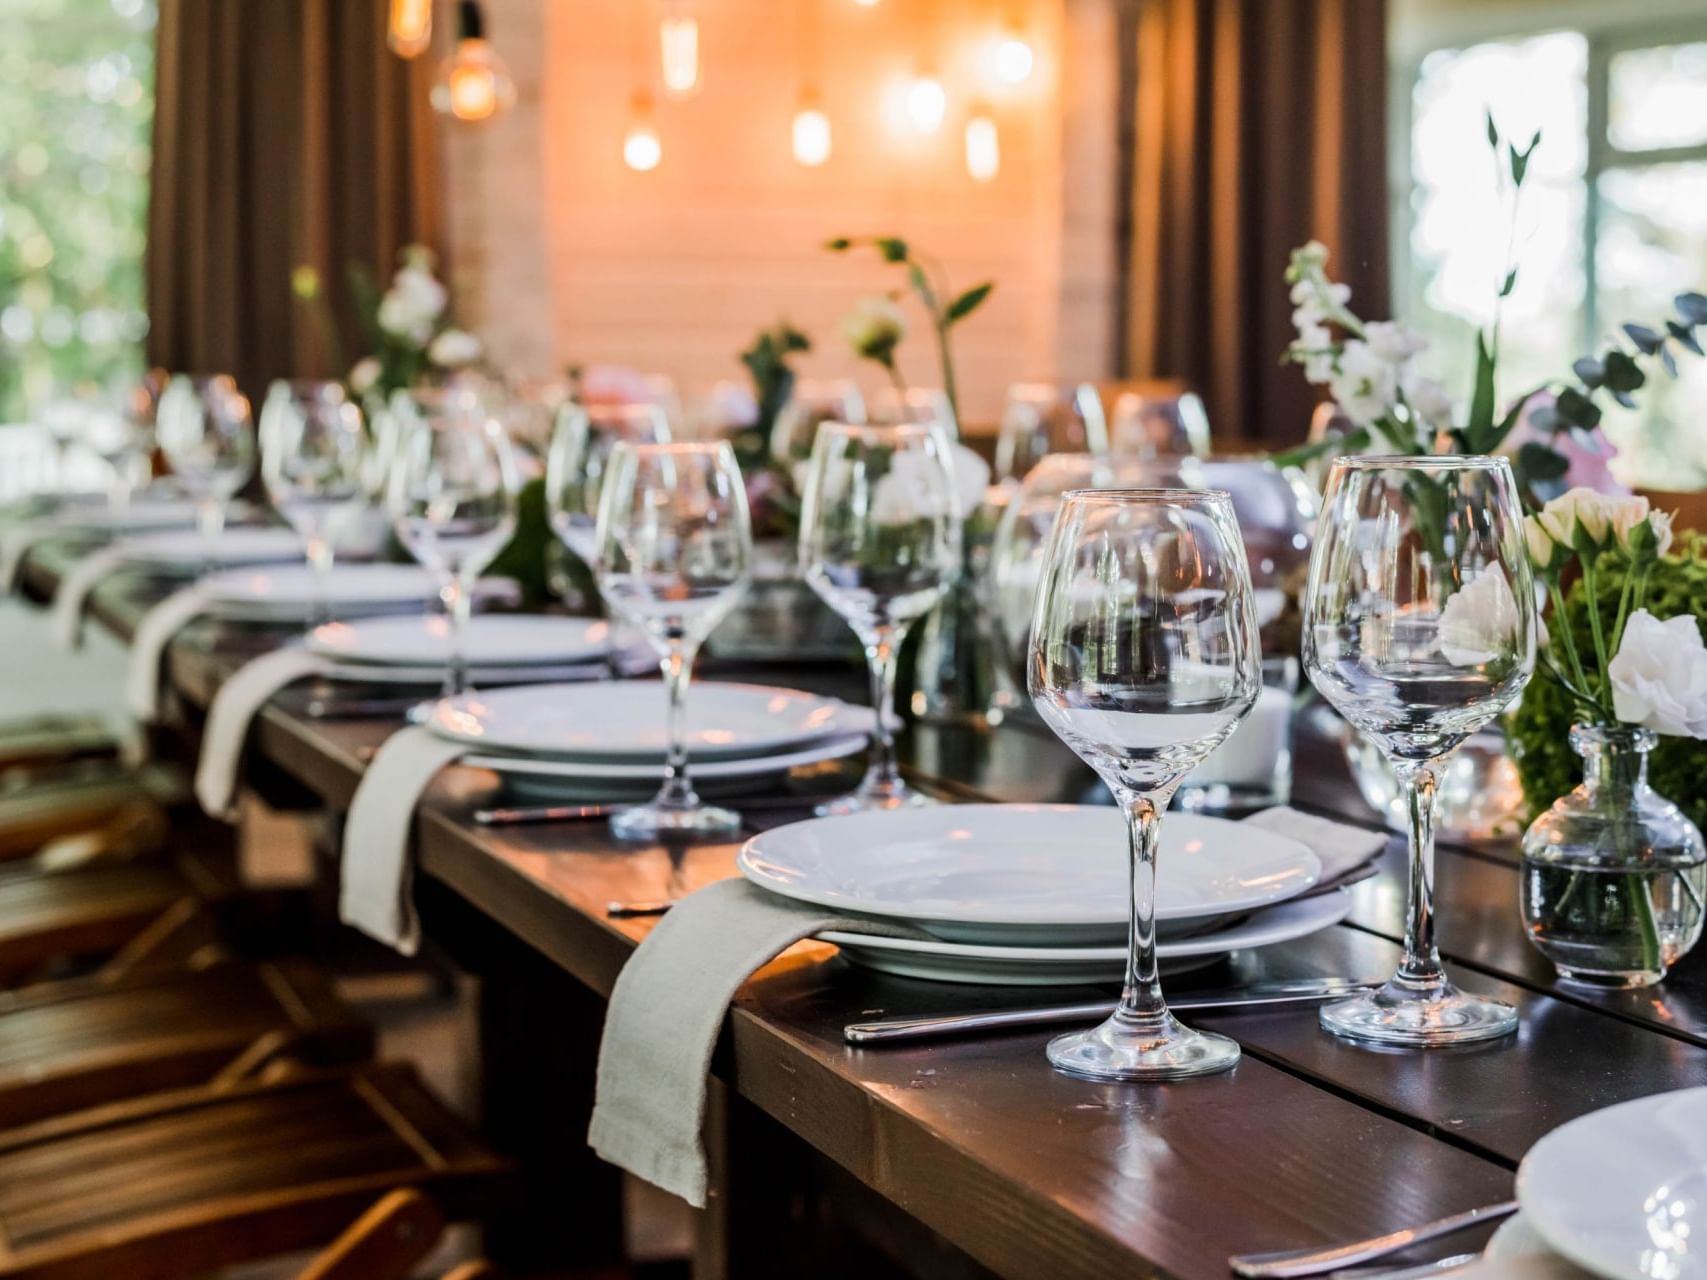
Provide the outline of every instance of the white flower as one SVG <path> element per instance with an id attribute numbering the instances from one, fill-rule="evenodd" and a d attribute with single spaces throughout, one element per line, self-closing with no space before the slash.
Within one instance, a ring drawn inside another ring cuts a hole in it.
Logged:
<path id="1" fill-rule="evenodd" d="M 417 310 L 407 297 L 394 292 L 389 292 L 381 299 L 377 314 L 378 325 L 386 332 L 418 346 L 424 345 L 431 337 L 436 315 Z"/>
<path id="2" fill-rule="evenodd" d="M 1290 355 L 1303 365 L 1306 379 L 1313 384 L 1325 384 L 1331 381 L 1337 368 L 1333 336 L 1327 325 L 1311 320 L 1300 326 L 1298 338 L 1291 344 Z"/>
<path id="3" fill-rule="evenodd" d="M 1674 513 L 1655 510 L 1648 515 L 1648 522 L 1652 529 L 1656 542 L 1655 555 L 1664 555 L 1669 549 L 1673 540 L 1673 525 Z"/>
<path id="4" fill-rule="evenodd" d="M 1646 727 L 1660 733 L 1697 738 L 1707 737 L 1707 653 L 1695 617 L 1686 614 L 1660 621 L 1641 608 L 1629 616 L 1618 652 L 1607 665 L 1613 691 L 1615 715 L 1622 721 Z"/>
<path id="5" fill-rule="evenodd" d="M 1619 500 L 1602 495 L 1587 487 L 1576 487 L 1546 503 L 1538 517 L 1550 538 L 1566 546 L 1574 546 L 1576 529 L 1580 526 L 1591 542 L 1601 548 L 1609 544 L 1614 506 Z"/>
<path id="6" fill-rule="evenodd" d="M 940 518 L 945 515 L 966 516 L 983 499 L 991 469 L 977 453 L 958 443 L 949 448 L 947 458 L 949 475 L 944 478 L 942 461 L 916 450 L 895 453 L 889 470 L 873 486 L 870 509 L 872 520 L 881 525 L 905 525 L 916 520 Z"/>
<path id="7" fill-rule="evenodd" d="M 841 330 L 857 355 L 887 363 L 895 348 L 906 335 L 906 322 L 900 307 L 890 298 L 880 296 L 861 300 L 843 320 Z"/>
<path id="8" fill-rule="evenodd" d="M 1438 642 L 1442 653 L 1453 665 L 1470 667 L 1483 665 L 1508 652 L 1516 636 L 1521 621 L 1516 599 L 1502 569 L 1494 564 L 1469 580 L 1447 600 L 1441 610 L 1438 625 Z"/>
<path id="9" fill-rule="evenodd" d="M 358 360 L 346 377 L 350 388 L 357 396 L 363 395 L 377 383 L 382 371 L 379 361 L 371 355 Z"/>
<path id="10" fill-rule="evenodd" d="M 431 274 L 431 254 L 415 245 L 405 253 L 405 265 L 397 271 L 379 306 L 377 319 L 382 330 L 423 346 L 431 338 L 434 326 L 448 304 L 446 287 Z"/>
<path id="11" fill-rule="evenodd" d="M 1329 250 L 1320 240 L 1311 240 L 1304 245 L 1294 249 L 1291 256 L 1293 266 L 1300 270 L 1310 269 L 1320 271 L 1325 267 L 1329 257 Z"/>
<path id="12" fill-rule="evenodd" d="M 458 368 L 478 361 L 483 353 L 482 344 L 476 336 L 460 329 L 447 328 L 433 339 L 428 349 L 428 357 L 434 364 L 447 369 Z"/>
<path id="13" fill-rule="evenodd" d="M 1306 278 L 1293 285 L 1289 296 L 1296 307 L 1292 315 L 1293 324 L 1300 329 L 1332 318 L 1344 309 L 1351 296 L 1350 286 L 1317 278 Z"/>
<path id="14" fill-rule="evenodd" d="M 1401 373 L 1400 384 L 1407 403 L 1415 415 L 1424 422 L 1434 426 L 1450 426 L 1455 408 L 1452 397 L 1444 385 L 1434 378 L 1407 369 Z"/>
<path id="15" fill-rule="evenodd" d="M 1395 322 L 1370 322 L 1364 326 L 1364 339 L 1375 356 L 1399 366 L 1428 347 L 1427 339 Z"/>
<path id="16" fill-rule="evenodd" d="M 1536 569 L 1544 574 L 1550 572 L 1555 564 L 1555 557 L 1564 558 L 1560 556 L 1561 546 L 1550 534 L 1538 517 L 1532 515 L 1524 517 L 1524 533 L 1529 556 Z M 1567 543 L 1564 547 L 1565 554 L 1570 553 Z"/>
<path id="17" fill-rule="evenodd" d="M 1390 413 L 1397 395 L 1397 370 L 1393 364 L 1375 355 L 1364 341 L 1353 339 L 1346 342 L 1340 356 L 1338 373 L 1331 383 L 1332 395 L 1345 414 L 1358 426 L 1368 426 Z"/>

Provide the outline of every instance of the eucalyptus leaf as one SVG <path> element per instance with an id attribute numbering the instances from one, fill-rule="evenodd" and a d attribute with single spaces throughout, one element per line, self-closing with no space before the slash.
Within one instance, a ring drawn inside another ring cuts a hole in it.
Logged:
<path id="1" fill-rule="evenodd" d="M 1600 425 L 1602 413 L 1599 407 L 1585 394 L 1573 388 L 1565 388 L 1556 397 L 1555 408 L 1558 415 L 1573 426 L 1591 431 Z"/>
<path id="2" fill-rule="evenodd" d="M 1659 351 L 1664 342 L 1663 336 L 1648 326 L 1632 323 L 1628 323 L 1622 326 L 1623 331 L 1643 354 L 1651 355 Z"/>
<path id="3" fill-rule="evenodd" d="M 1671 378 L 1676 378 L 1679 372 L 1676 359 L 1669 347 L 1662 346 L 1658 353 L 1662 366 Z"/>
<path id="4" fill-rule="evenodd" d="M 1673 320 L 1667 320 L 1667 329 L 1672 338 L 1687 350 L 1698 356 L 1704 355 L 1702 346 L 1696 337 L 1692 327 Z"/>
<path id="5" fill-rule="evenodd" d="M 1634 391 L 1643 386 L 1646 380 L 1645 374 L 1630 355 L 1622 350 L 1614 349 L 1608 351 L 1603 359 L 1606 387 L 1616 394 Z"/>
<path id="6" fill-rule="evenodd" d="M 994 288 L 994 282 L 985 282 L 968 289 L 953 300 L 947 309 L 946 320 L 951 323 L 960 320 L 971 313 L 984 302 Z"/>
<path id="7" fill-rule="evenodd" d="M 1691 291 L 1678 295 L 1674 300 L 1674 305 L 1686 322 L 1691 325 L 1707 324 L 1707 295 L 1697 292 Z"/>
<path id="8" fill-rule="evenodd" d="M 1634 409 L 1638 406 L 1633 395 L 1626 391 L 1618 390 L 1613 390 L 1611 394 L 1614 400 L 1623 407 L 1629 409 Z"/>
<path id="9" fill-rule="evenodd" d="M 1531 441 L 1523 444 L 1518 452 L 1516 468 L 1520 477 L 1528 484 L 1562 479 L 1569 470 L 1570 462 L 1566 456 L 1550 446 L 1539 442 Z"/>
<path id="10" fill-rule="evenodd" d="M 1578 358 L 1572 365 L 1573 372 L 1582 383 L 1592 390 L 1600 387 L 1605 382 L 1605 369 L 1601 361 L 1591 356 Z"/>
<path id="11" fill-rule="evenodd" d="M 1555 407 L 1543 406 L 1532 411 L 1529 418 L 1531 425 L 1537 430 L 1549 433 L 1555 433 L 1568 426 Z"/>

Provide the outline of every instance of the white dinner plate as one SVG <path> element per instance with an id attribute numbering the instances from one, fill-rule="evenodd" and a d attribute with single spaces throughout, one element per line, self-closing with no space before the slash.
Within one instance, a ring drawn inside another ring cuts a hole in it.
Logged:
<path id="1" fill-rule="evenodd" d="M 306 616 L 315 604 L 320 589 L 312 571 L 304 563 L 225 570 L 210 576 L 203 585 L 216 612 L 259 617 L 297 618 Z M 438 609 L 435 578 L 417 566 L 394 564 L 334 565 L 325 587 L 325 603 L 334 616 L 365 610 L 395 611 L 409 609 L 417 613 Z M 506 579 L 483 579 L 474 588 L 478 600 L 515 595 L 514 584 Z M 418 618 L 397 621 L 419 622 Z"/>
<path id="2" fill-rule="evenodd" d="M 1707 1275 L 1707 1088 L 1695 1088 L 1634 1099 L 1579 1117 L 1548 1134 L 1532 1147 L 1519 1167 L 1516 1195 L 1527 1223 L 1556 1253 L 1608 1280 L 1703 1280 Z"/>
<path id="3" fill-rule="evenodd" d="M 503 775 L 507 787 L 518 794 L 546 799 L 566 798 L 607 800 L 647 797 L 661 785 L 665 771 L 662 762 L 636 763 L 576 762 L 525 757 L 479 754 L 463 757 L 462 764 L 491 769 Z M 691 776 L 697 790 L 709 797 L 745 794 L 770 785 L 793 769 L 820 764 L 858 754 L 867 749 L 867 734 L 857 733 L 826 739 L 792 751 L 759 757 L 710 761 L 691 764 Z"/>
<path id="4" fill-rule="evenodd" d="M 986 983 L 1009 985 L 1053 985 L 1119 982 L 1124 974 L 1126 946 L 1001 946 L 885 937 L 829 931 L 818 937 L 839 946 L 850 961 L 886 972 L 938 981 Z M 1341 922 L 1350 911 L 1351 896 L 1343 889 L 1263 909 L 1236 923 L 1194 936 L 1158 940 L 1158 958 L 1175 972 L 1186 962 L 1208 963 L 1232 951 L 1275 944 L 1303 937 Z"/>
<path id="5" fill-rule="evenodd" d="M 737 863 L 747 878 L 779 894 L 837 909 L 907 920 L 954 941 L 1012 943 L 1123 939 L 1127 923 L 1128 859 L 1125 820 L 1113 806 L 968 804 L 817 819 L 776 828 L 746 842 Z M 1319 858 L 1301 843 L 1269 831 L 1210 817 L 1170 812 L 1162 822 L 1156 915 L 1159 921 L 1225 916 L 1279 903 L 1312 887 L 1322 873 Z"/>
<path id="6" fill-rule="evenodd" d="M 1547 1247 L 1546 1241 L 1536 1233 L 1522 1213 L 1518 1213 L 1506 1219 L 1491 1236 L 1483 1252 L 1483 1260 L 1487 1262 L 1510 1262 L 1527 1257 L 1544 1258 L 1552 1269 L 1546 1274 L 1553 1275 L 1591 1278 L 1591 1274 L 1567 1262 Z"/>
<path id="7" fill-rule="evenodd" d="M 174 530 L 144 534 L 121 544 L 123 559 L 130 563 L 165 570 L 196 570 L 207 564 L 236 565 L 300 560 L 304 554 L 301 541 L 292 530 L 274 527 L 227 529 L 211 543 L 196 530 Z"/>
<path id="8" fill-rule="evenodd" d="M 597 685 L 524 687 L 443 700 L 427 723 L 440 736 L 495 751 L 568 760 L 622 761 L 652 766 L 663 761 L 667 748 L 667 692 L 662 681 L 618 680 Z M 769 756 L 828 738 L 868 732 L 874 724 L 870 711 L 840 701 L 789 689 L 705 681 L 690 687 L 685 708 L 685 739 L 692 761 Z"/>
<path id="9" fill-rule="evenodd" d="M 197 518 L 196 504 L 187 499 L 148 499 L 136 498 L 124 509 L 116 511 L 106 507 L 72 507 L 59 513 L 69 528 L 104 534 L 194 528 Z"/>
<path id="10" fill-rule="evenodd" d="M 603 621 L 528 614 L 497 614 L 472 617 L 464 639 L 464 655 L 472 667 L 559 665 L 600 660 L 609 652 L 610 627 Z M 450 655 L 449 623 L 442 615 L 433 615 L 330 623 L 315 629 L 307 639 L 311 650 L 345 665 L 443 667 Z"/>

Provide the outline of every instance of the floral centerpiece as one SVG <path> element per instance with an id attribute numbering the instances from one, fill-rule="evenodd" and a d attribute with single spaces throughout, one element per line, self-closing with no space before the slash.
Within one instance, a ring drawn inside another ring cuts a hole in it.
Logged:
<path id="1" fill-rule="evenodd" d="M 1568 491 L 1525 520 L 1530 560 L 1552 606 L 1540 663 L 1546 678 L 1569 699 L 1569 745 L 1582 759 L 1582 781 L 1539 816 L 1524 835 L 1522 910 L 1530 938 L 1567 981 L 1631 987 L 1655 981 L 1700 938 L 1707 892 L 1707 853 L 1699 830 L 1676 804 L 1655 792 L 1648 779 L 1648 757 L 1663 737 L 1697 742 L 1707 735 L 1707 656 L 1696 612 L 1690 609 L 1662 618 L 1649 610 L 1649 585 L 1673 544 L 1671 519 L 1639 497 L 1610 498 L 1585 488 Z M 1572 570 L 1579 574 L 1571 609 L 1561 583 Z M 1691 539 L 1680 557 L 1701 564 L 1699 539 Z M 1516 715 L 1534 721 L 1543 714 L 1540 704 Z"/>
<path id="2" fill-rule="evenodd" d="M 411 244 L 399 252 L 399 266 L 382 294 L 365 264 L 352 264 L 349 273 L 350 285 L 368 354 L 356 362 L 347 376 L 352 392 L 364 398 L 373 393 L 384 399 L 397 390 L 413 387 L 431 378 L 476 365 L 485 355 L 479 338 L 451 323 L 449 290 L 435 275 L 436 256 L 426 246 Z"/>

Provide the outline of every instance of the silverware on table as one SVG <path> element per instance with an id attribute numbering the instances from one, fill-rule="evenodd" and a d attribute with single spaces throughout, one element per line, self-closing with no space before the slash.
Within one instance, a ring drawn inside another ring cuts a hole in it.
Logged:
<path id="1" fill-rule="evenodd" d="M 1105 1017 L 1115 1009 L 1114 1000 L 935 1016 L 895 1016 L 847 1024 L 843 1032 L 846 1043 L 862 1045 L 942 1037 L 1018 1027 L 1089 1022 Z M 1382 983 L 1333 978 L 1255 983 L 1235 990 L 1169 997 L 1168 1006 L 1176 1010 L 1230 1008 L 1329 1000 L 1378 988 Z"/>
<path id="2" fill-rule="evenodd" d="M 607 817 L 626 806 L 608 803 L 593 803 L 577 805 L 558 805 L 521 808 L 505 807 L 476 809 L 471 816 L 474 822 L 483 826 L 508 825 L 542 822 L 583 820 Z"/>
<path id="3" fill-rule="evenodd" d="M 1322 1276 L 1343 1269 L 1389 1256 L 1421 1243 L 1505 1218 L 1518 1210 L 1516 1201 L 1507 1201 L 1466 1211 L 1414 1227 L 1403 1229 L 1368 1239 L 1319 1248 L 1239 1255 L 1229 1258 L 1229 1265 L 1234 1274 L 1259 1280 L 1288 1280 L 1292 1278 Z"/>
<path id="4" fill-rule="evenodd" d="M 636 918 L 662 915 L 669 911 L 673 904 L 673 900 L 640 900 L 624 902 L 615 900 L 607 904 L 606 913 L 609 918 Z"/>

